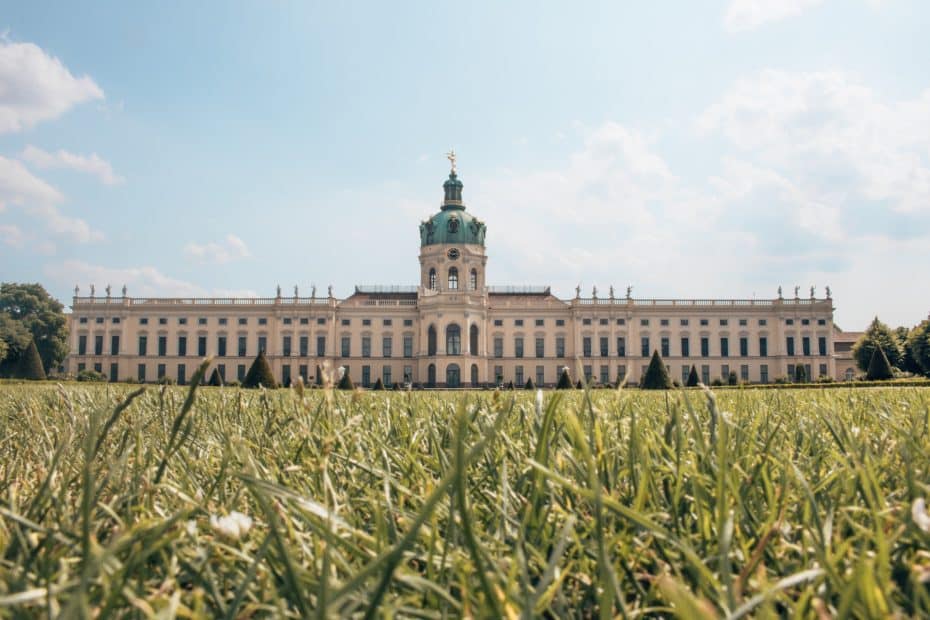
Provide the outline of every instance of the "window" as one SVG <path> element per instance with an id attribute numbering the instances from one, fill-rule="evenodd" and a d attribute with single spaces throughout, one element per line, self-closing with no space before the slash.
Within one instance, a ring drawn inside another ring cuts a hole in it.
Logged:
<path id="1" fill-rule="evenodd" d="M 471 290 L 477 290 L 478 286 L 478 275 L 476 269 L 472 269 L 470 273 L 470 280 L 469 285 Z"/>
<path id="2" fill-rule="evenodd" d="M 767 324 L 767 320 L 765 319 L 759 319 L 758 321 L 758 325 L 761 326 L 766 326 Z"/>
<path id="3" fill-rule="evenodd" d="M 186 325 L 187 323 L 187 318 L 185 317 L 180 317 L 182 318 L 178 318 L 178 324 L 182 325 Z"/>
<path id="4" fill-rule="evenodd" d="M 369 387 L 371 382 L 370 374 L 371 375 L 370 369 L 371 370 L 369 365 L 363 365 L 361 375 L 362 387 Z"/>
<path id="5" fill-rule="evenodd" d="M 307 357 L 309 354 L 309 338 L 305 335 L 301 335 L 299 338 L 299 356 L 303 357 Z M 306 378 L 306 372 L 302 375 L 305 380 Z"/>
<path id="6" fill-rule="evenodd" d="M 535 337 L 535 356 L 538 358 L 543 358 L 545 355 L 545 337 Z"/>
<path id="7" fill-rule="evenodd" d="M 669 320 L 667 319 L 661 319 L 660 322 L 660 326 L 668 326 L 669 324 Z"/>
<path id="8" fill-rule="evenodd" d="M 79 373 L 86 369 L 86 364 L 82 362 L 77 364 L 77 372 Z"/>
<path id="9" fill-rule="evenodd" d="M 592 320 L 589 318 L 583 318 L 582 320 L 582 324 L 588 326 L 586 325 L 591 325 Z"/>
<path id="10" fill-rule="evenodd" d="M 592 353 L 592 341 L 591 337 L 583 337 L 583 357 L 591 357 Z"/>
<path id="11" fill-rule="evenodd" d="M 363 319 L 362 321 L 362 325 L 365 326 L 370 326 L 371 324 L 371 319 Z"/>
<path id="12" fill-rule="evenodd" d="M 362 357 L 371 357 L 371 338 L 368 336 L 363 336 L 361 341 L 361 345 L 362 351 L 361 350 Z"/>
<path id="13" fill-rule="evenodd" d="M 95 323 L 98 324 L 103 324 L 104 322 L 104 318 L 102 317 L 96 317 L 95 319 Z"/>
<path id="14" fill-rule="evenodd" d="M 267 352 L 267 336 L 258 336 L 258 352 Z"/>
<path id="15" fill-rule="evenodd" d="M 495 376 L 495 380 L 497 384 L 501 384 L 503 381 L 503 366 L 495 366 L 494 369 Z"/>
<path id="16" fill-rule="evenodd" d="M 602 325 L 608 325 L 608 319 L 606 318 L 602 318 L 600 319 L 599 320 L 599 324 Z"/>
<path id="17" fill-rule="evenodd" d="M 728 319 L 720 319 L 719 322 L 720 326 L 727 326 L 728 324 Z"/>
<path id="18" fill-rule="evenodd" d="M 316 323 L 319 325 L 325 325 L 326 323 L 326 318 L 324 317 L 319 317 L 318 319 L 317 317 Z"/>
<path id="19" fill-rule="evenodd" d="M 740 337 L 739 341 L 740 353 L 740 357 L 746 357 L 749 355 L 748 348 L 748 337 Z"/>
<path id="20" fill-rule="evenodd" d="M 739 319 L 739 326 L 747 326 L 747 320 L 745 319 Z"/>
<path id="21" fill-rule="evenodd" d="M 461 332 L 460 327 L 456 324 L 452 324 L 446 327 L 446 355 L 461 355 Z"/>
<path id="22" fill-rule="evenodd" d="M 308 365 L 304 364 L 300 364 L 298 368 L 298 374 L 300 378 L 302 383 L 306 384 L 308 381 Z"/>
<path id="23" fill-rule="evenodd" d="M 760 367 L 760 383 L 769 383 L 768 369 L 768 365 L 763 363 Z"/>
<path id="24" fill-rule="evenodd" d="M 564 358 L 565 354 L 565 338 L 562 336 L 558 336 L 556 339 L 556 358 Z"/>
<path id="25" fill-rule="evenodd" d="M 625 365 L 621 365 L 619 366 L 618 367 L 618 371 L 617 375 L 618 379 L 618 383 L 625 380 L 627 372 L 626 370 L 626 366 Z"/>
<path id="26" fill-rule="evenodd" d="M 290 386 L 291 382 L 291 368 L 290 364 L 282 364 L 282 377 L 281 381 L 283 386 Z"/>
<path id="27" fill-rule="evenodd" d="M 600 356 L 605 357 L 609 356 L 609 344 L 608 346 L 609 341 L 608 337 L 602 335 L 599 339 Z"/>
<path id="28" fill-rule="evenodd" d="M 427 345 L 428 355 L 432 356 L 437 354 L 437 334 L 436 329 L 434 325 L 430 325 L 428 329 L 428 341 Z"/>
<path id="29" fill-rule="evenodd" d="M 825 364 L 820 364 L 819 367 L 819 377 L 823 377 L 827 375 L 827 365 Z"/>
<path id="30" fill-rule="evenodd" d="M 435 268 L 431 268 L 429 272 L 428 279 L 428 288 L 435 291 L 437 282 L 436 272 Z"/>
<path id="31" fill-rule="evenodd" d="M 392 367 L 389 365 L 384 365 L 382 371 L 382 380 L 385 387 L 388 388 L 393 385 L 392 376 Z"/>
<path id="32" fill-rule="evenodd" d="M 245 364 L 237 364 L 237 372 L 236 376 L 238 381 L 243 381 L 247 373 Z"/>
<path id="33" fill-rule="evenodd" d="M 157 376 L 158 380 L 163 380 L 166 375 L 166 364 L 160 363 L 162 364 L 157 364 Z"/>
<path id="34" fill-rule="evenodd" d="M 186 382 L 186 368 L 185 364 L 178 364 L 177 369 L 177 381 L 178 385 L 184 385 Z"/>
<path id="35" fill-rule="evenodd" d="M 158 356 L 167 356 L 167 336 L 158 336 Z"/>
<path id="36" fill-rule="evenodd" d="M 413 320 L 411 319 L 404 319 L 403 322 L 403 326 L 406 327 L 412 327 L 413 324 Z"/>
<path id="37" fill-rule="evenodd" d="M 346 318 L 342 318 L 344 319 L 341 319 L 340 324 L 343 326 L 350 326 L 351 322 L 351 320 Z"/>
<path id="38" fill-rule="evenodd" d="M 247 355 L 247 336 L 242 335 L 238 337 L 237 355 L 242 357 Z"/>
<path id="39" fill-rule="evenodd" d="M 198 320 L 198 325 L 207 325 L 207 318 L 205 317 L 199 317 Z"/>
<path id="40" fill-rule="evenodd" d="M 710 381 L 710 366 L 706 364 L 701 366 L 701 382 L 705 384 L 705 385 L 709 385 Z"/>
<path id="41" fill-rule="evenodd" d="M 565 322 L 564 323 L 564 319 L 556 319 L 556 326 L 564 326 Z"/>
<path id="42" fill-rule="evenodd" d="M 641 357 L 649 357 L 650 353 L 650 342 L 648 336 L 642 336 L 641 339 Z"/>
<path id="43" fill-rule="evenodd" d="M 788 364 L 787 369 L 789 381 L 794 382 L 796 379 L 796 372 L 795 365 L 793 364 Z"/>
<path id="44" fill-rule="evenodd" d="M 78 343 L 78 355 L 86 355 L 87 343 L 87 335 L 80 335 Z M 140 337 L 140 342 L 143 342 L 145 337 Z M 144 352 L 140 352 L 140 355 L 144 355 Z"/>
<path id="45" fill-rule="evenodd" d="M 141 335 L 138 339 L 138 355 L 143 356 L 147 355 L 147 336 Z"/>
<path id="46" fill-rule="evenodd" d="M 520 358 L 524 356 L 524 337 L 515 337 L 515 357 Z"/>
<path id="47" fill-rule="evenodd" d="M 392 357 L 392 336 L 384 336 L 382 339 L 382 356 L 387 358 Z"/>
<path id="48" fill-rule="evenodd" d="M 804 325 L 808 325 L 810 324 L 810 320 L 805 318 L 801 320 L 801 324 Z"/>
<path id="49" fill-rule="evenodd" d="M 740 380 L 749 382 L 749 366 L 745 364 L 740 366 Z"/>
<path id="50" fill-rule="evenodd" d="M 617 337 L 617 355 L 620 357 L 625 357 L 626 354 L 625 339 L 624 337 Z"/>
<path id="51" fill-rule="evenodd" d="M 543 386 L 545 382 L 544 366 L 538 364 L 535 369 L 535 382 L 537 386 Z"/>
<path id="52" fill-rule="evenodd" d="M 618 320 L 617 318 L 616 324 L 619 326 L 624 326 L 625 324 L 625 319 L 623 318 L 619 318 Z"/>
<path id="53" fill-rule="evenodd" d="M 284 317 L 286 318 L 283 318 L 283 324 L 286 325 L 291 325 L 292 323 L 292 318 L 288 317 Z"/>
<path id="54" fill-rule="evenodd" d="M 535 321 L 535 325 L 536 327 L 540 327 L 544 326 L 544 319 L 536 319 Z"/>
<path id="55" fill-rule="evenodd" d="M 661 355 L 664 357 L 670 357 L 670 345 L 668 337 L 661 337 Z"/>
<path id="56" fill-rule="evenodd" d="M 681 337 L 681 354 L 684 358 L 690 356 L 690 343 L 688 337 Z"/>
<path id="57" fill-rule="evenodd" d="M 413 377 L 412 370 L 412 366 L 403 366 L 403 373 L 404 371 L 403 378 L 404 382 L 411 382 Z"/>
<path id="58" fill-rule="evenodd" d="M 729 378 L 730 370 L 729 365 L 725 364 L 721 366 L 721 376 L 724 380 L 725 381 Z"/>
<path id="59" fill-rule="evenodd" d="M 690 374 L 690 365 L 682 365 L 681 370 L 681 385 L 686 387 Z"/>
<path id="60" fill-rule="evenodd" d="M 720 337 L 720 355 L 723 357 L 729 357 L 729 341 L 728 337 Z"/>
<path id="61" fill-rule="evenodd" d="M 708 319 L 700 319 L 700 325 L 703 326 L 708 326 L 709 324 L 709 323 Z"/>
<path id="62" fill-rule="evenodd" d="M 392 319 L 383 319 L 383 326 L 392 326 Z"/>
<path id="63" fill-rule="evenodd" d="M 146 366 L 143 362 L 137 365 L 137 380 L 141 383 L 146 382 Z"/>
<path id="64" fill-rule="evenodd" d="M 609 365 L 600 365 L 599 369 L 600 373 L 600 382 L 603 386 L 610 383 L 609 374 Z"/>
<path id="65" fill-rule="evenodd" d="M 94 339 L 94 355 L 103 355 L 103 335 L 97 335 Z"/>
<path id="66" fill-rule="evenodd" d="M 522 327 L 524 324 L 524 320 L 522 319 L 515 319 L 514 321 L 514 325 L 518 327 Z"/>
<path id="67" fill-rule="evenodd" d="M 258 325 L 267 325 L 267 318 L 266 318 L 263 317 L 258 319 Z"/>
<path id="68" fill-rule="evenodd" d="M 238 325 L 247 325 L 248 319 L 245 317 L 239 317 L 237 321 Z"/>
<path id="69" fill-rule="evenodd" d="M 794 356 L 795 354 L 794 337 L 788 336 L 786 340 L 787 355 Z"/>
<path id="70" fill-rule="evenodd" d="M 222 318 L 218 318 L 218 324 L 222 326 L 223 326 L 227 325 L 228 319 L 224 317 L 220 317 Z"/>
<path id="71" fill-rule="evenodd" d="M 341 339 L 341 357 L 350 357 L 351 340 L 350 336 L 343 336 Z"/>
<path id="72" fill-rule="evenodd" d="M 586 383 L 590 384 L 592 379 L 593 374 L 593 370 L 591 365 L 585 365 L 583 368 L 583 372 Z"/>
<path id="73" fill-rule="evenodd" d="M 763 336 L 759 336 L 759 353 L 760 357 L 767 357 L 767 337 Z"/>
<path id="74" fill-rule="evenodd" d="M 309 318 L 303 317 L 304 318 L 300 318 L 300 325 L 308 325 L 309 323 Z"/>
<path id="75" fill-rule="evenodd" d="M 87 317 L 80 317 L 79 319 L 79 323 L 82 324 L 86 324 L 89 322 L 88 321 Z M 140 319 L 140 324 L 142 321 L 146 321 L 147 323 L 147 319 Z"/>
<path id="76" fill-rule="evenodd" d="M 448 290 L 458 290 L 458 271 L 456 267 L 451 267 L 448 272 Z"/>
<path id="77" fill-rule="evenodd" d="M 291 356 L 292 352 L 292 337 L 288 335 L 283 336 L 282 343 L 282 355 L 287 357 Z"/>
<path id="78" fill-rule="evenodd" d="M 494 321 L 494 325 L 495 327 L 499 327 L 503 326 L 503 320 L 501 319 L 495 319 Z"/>
<path id="79" fill-rule="evenodd" d="M 827 338 L 822 336 L 818 338 L 818 354 L 821 356 L 827 356 Z"/>
<path id="80" fill-rule="evenodd" d="M 120 324 L 121 322 L 121 321 L 120 317 L 113 317 L 110 321 L 114 324 Z"/>
<path id="81" fill-rule="evenodd" d="M 321 357 L 325 356 L 326 346 L 326 336 L 318 336 L 316 340 L 316 356 Z"/>
<path id="82" fill-rule="evenodd" d="M 705 337 L 701 337 L 700 342 L 701 353 L 701 357 L 709 357 L 709 338 Z"/>
<path id="83" fill-rule="evenodd" d="M 785 321 L 786 325 L 792 325 L 794 324 L 794 320 L 792 319 L 786 319 Z"/>
<path id="84" fill-rule="evenodd" d="M 226 356 L 227 352 L 226 353 L 227 340 L 226 336 L 218 336 L 217 343 L 217 354 L 220 358 Z"/>
<path id="85" fill-rule="evenodd" d="M 515 384 L 517 387 L 521 387 L 525 384 L 524 379 L 524 373 L 522 364 L 515 367 Z"/>
<path id="86" fill-rule="evenodd" d="M 219 375 L 224 384 L 226 381 L 226 371 L 225 373 L 226 368 L 225 364 L 218 364 L 216 368 L 217 368 Z"/>
<path id="87" fill-rule="evenodd" d="M 684 319 L 680 319 L 680 325 L 683 326 L 688 326 L 689 324 L 689 319 L 683 318 Z"/>
<path id="88" fill-rule="evenodd" d="M 826 320 L 824 319 L 819 319 L 818 318 L 817 323 L 819 326 L 825 326 L 826 324 Z"/>
<path id="89" fill-rule="evenodd" d="M 802 351 L 804 356 L 811 356 L 811 346 L 810 337 L 804 336 L 802 339 Z"/>
<path id="90" fill-rule="evenodd" d="M 405 335 L 403 338 L 403 355 L 406 359 L 412 357 L 413 341 L 413 336 L 409 335 Z"/>
<path id="91" fill-rule="evenodd" d="M 177 356 L 187 356 L 187 336 L 178 336 L 178 351 Z"/>
<path id="92" fill-rule="evenodd" d="M 198 356 L 202 357 L 206 357 L 207 353 L 207 337 L 201 334 L 198 338 Z"/>
<path id="93" fill-rule="evenodd" d="M 640 321 L 640 325 L 643 326 L 649 326 L 649 319 L 641 319 Z"/>

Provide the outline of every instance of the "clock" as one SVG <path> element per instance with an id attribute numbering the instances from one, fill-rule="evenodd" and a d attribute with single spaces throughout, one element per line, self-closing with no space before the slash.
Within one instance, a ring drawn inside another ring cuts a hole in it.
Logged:
<path id="1" fill-rule="evenodd" d="M 450 260 L 455 260 L 460 256 L 460 252 L 457 248 L 453 248 L 448 250 L 447 255 Z"/>

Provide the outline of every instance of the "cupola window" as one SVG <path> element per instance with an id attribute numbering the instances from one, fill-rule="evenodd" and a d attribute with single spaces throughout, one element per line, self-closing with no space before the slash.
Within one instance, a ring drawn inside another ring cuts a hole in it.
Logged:
<path id="1" fill-rule="evenodd" d="M 458 290 L 458 271 L 456 267 L 449 268 L 448 277 L 448 290 Z"/>
<path id="2" fill-rule="evenodd" d="M 431 268 L 429 272 L 428 281 L 428 287 L 431 291 L 436 289 L 436 280 L 437 276 L 435 268 Z"/>
<path id="3" fill-rule="evenodd" d="M 457 233 L 459 226 L 459 222 L 457 218 L 453 217 L 448 221 L 448 231 L 451 235 Z"/>
<path id="4" fill-rule="evenodd" d="M 470 290 L 477 290 L 478 275 L 476 269 L 472 269 L 470 273 Z"/>

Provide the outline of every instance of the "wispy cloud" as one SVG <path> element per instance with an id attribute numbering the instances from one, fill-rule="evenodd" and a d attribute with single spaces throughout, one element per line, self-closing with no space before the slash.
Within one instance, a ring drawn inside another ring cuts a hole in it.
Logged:
<path id="1" fill-rule="evenodd" d="M 6 244 L 15 248 L 19 248 L 23 246 L 25 237 L 21 229 L 17 226 L 0 224 L 0 243 Z"/>
<path id="2" fill-rule="evenodd" d="M 209 242 L 204 244 L 190 243 L 184 248 L 185 256 L 203 263 L 223 264 L 252 256 L 244 240 L 232 234 L 228 234 L 222 242 Z"/>
<path id="3" fill-rule="evenodd" d="M 799 15 L 817 5 L 822 4 L 824 0 L 731 0 L 727 8 L 724 20 L 724 26 L 730 32 L 737 32 L 755 29 L 764 24 L 781 20 Z"/>
<path id="4" fill-rule="evenodd" d="M 123 178 L 115 174 L 110 163 L 94 153 L 87 155 L 75 154 L 62 149 L 52 152 L 46 151 L 32 145 L 27 145 L 20 155 L 21 159 L 40 169 L 61 168 L 69 169 L 89 174 L 96 176 L 104 185 L 115 185 L 123 182 Z"/>

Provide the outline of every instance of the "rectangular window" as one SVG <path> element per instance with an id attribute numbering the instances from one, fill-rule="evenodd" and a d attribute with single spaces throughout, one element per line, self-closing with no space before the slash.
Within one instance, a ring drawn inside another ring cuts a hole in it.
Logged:
<path id="1" fill-rule="evenodd" d="M 503 358 L 503 337 L 495 337 L 493 345 L 494 349 L 494 356 L 497 358 Z"/>
<path id="2" fill-rule="evenodd" d="M 351 320 L 346 318 L 342 318 L 340 324 L 343 326 L 348 326 L 351 324 Z"/>
<path id="3" fill-rule="evenodd" d="M 811 356 L 811 346 L 810 337 L 804 336 L 802 339 L 802 350 L 804 356 Z"/>
<path id="4" fill-rule="evenodd" d="M 556 319 L 556 326 L 564 326 L 565 322 L 564 323 L 564 319 Z"/>
<path id="5" fill-rule="evenodd" d="M 309 337 L 306 335 L 301 335 L 299 338 L 299 355 L 302 357 L 307 357 L 309 354 Z M 305 381 L 306 379 L 306 372 L 302 376 Z"/>
<path id="6" fill-rule="evenodd" d="M 319 317 L 318 319 L 317 317 L 316 323 L 319 325 L 325 325 L 326 323 L 326 318 L 324 317 Z"/>
<path id="7" fill-rule="evenodd" d="M 495 319 L 494 322 L 494 326 L 497 327 L 501 327 L 503 324 L 503 320 L 501 319 Z"/>
<path id="8" fill-rule="evenodd" d="M 618 368 L 618 382 L 623 381 L 625 380 L 626 376 L 626 366 L 621 364 Z"/>
<path id="9" fill-rule="evenodd" d="M 371 319 L 363 319 L 362 321 L 362 325 L 365 326 L 370 326 L 371 324 Z"/>
<path id="10" fill-rule="evenodd" d="M 684 358 L 690 356 L 690 343 L 688 337 L 681 337 L 681 354 Z"/>
<path id="11" fill-rule="evenodd" d="M 147 325 L 148 323 L 148 318 L 146 317 L 141 317 L 139 320 L 140 325 Z"/>
<path id="12" fill-rule="evenodd" d="M 362 336 L 362 357 L 371 357 L 371 338 L 367 336 Z"/>
<path id="13" fill-rule="evenodd" d="M 522 327 L 524 324 L 524 320 L 522 319 L 515 319 L 514 321 L 514 325 Z"/>
<path id="14" fill-rule="evenodd" d="M 650 341 L 648 336 L 642 336 L 641 339 L 641 357 L 650 357 Z"/>
<path id="15" fill-rule="evenodd" d="M 178 351 L 177 355 L 182 357 L 187 355 L 187 336 L 178 336 Z"/>
<path id="16" fill-rule="evenodd" d="M 412 357 L 413 341 L 413 335 L 407 335 L 403 337 L 403 355 L 406 359 Z"/>
<path id="17" fill-rule="evenodd" d="M 343 336 L 341 339 L 341 357 L 350 357 L 351 340 L 350 336 Z"/>
<path id="18" fill-rule="evenodd" d="M 689 319 L 683 318 L 684 319 L 680 319 L 680 325 L 683 326 L 688 326 L 689 324 Z"/>
<path id="19" fill-rule="evenodd" d="M 267 318 L 266 318 L 263 317 L 258 319 L 258 325 L 267 325 Z"/>
<path id="20" fill-rule="evenodd" d="M 822 336 L 818 338 L 818 352 L 820 356 L 827 356 L 827 338 Z"/>
<path id="21" fill-rule="evenodd" d="M 701 337 L 700 342 L 701 353 L 701 357 L 709 357 L 709 338 L 705 337 Z"/>
<path id="22" fill-rule="evenodd" d="M 556 339 L 556 358 L 565 358 L 565 338 L 559 335 Z"/>
<path id="23" fill-rule="evenodd" d="M 109 372 L 109 380 L 112 382 L 118 382 L 118 363 L 110 363 Z"/>
<path id="24" fill-rule="evenodd" d="M 392 357 L 392 336 L 384 336 L 382 339 L 382 356 L 386 358 Z"/>
<path id="25" fill-rule="evenodd" d="M 182 318 L 178 318 L 178 323 L 181 325 L 186 325 L 187 323 L 187 318 L 185 317 L 180 317 Z"/>
<path id="26" fill-rule="evenodd" d="M 308 325 L 309 323 L 309 319 L 305 317 L 301 318 L 300 319 L 300 325 Z"/>
<path id="27" fill-rule="evenodd" d="M 599 324 L 602 325 L 608 325 L 609 322 L 607 318 L 600 318 L 599 320 Z"/>
<path id="28" fill-rule="evenodd" d="M 583 337 L 583 357 L 591 357 L 592 353 L 592 341 L 591 337 Z"/>
<path id="29" fill-rule="evenodd" d="M 87 335 L 80 335 L 78 341 L 78 355 L 86 355 L 87 345 Z M 145 338 L 144 336 L 139 338 L 141 343 Z M 144 355 L 144 353 L 140 351 L 140 355 Z"/>
<path id="30" fill-rule="evenodd" d="M 617 353 L 618 357 L 626 357 L 625 337 L 617 337 Z"/>
<path id="31" fill-rule="evenodd" d="M 664 357 L 670 357 L 670 345 L 668 337 L 661 337 L 661 355 Z"/>
<path id="32" fill-rule="evenodd" d="M 403 326 L 406 327 L 412 327 L 413 325 L 413 320 L 411 319 L 404 319 L 403 322 Z"/>
<path id="33" fill-rule="evenodd" d="M 700 325 L 703 326 L 708 326 L 709 324 L 709 320 L 707 319 L 700 319 Z"/>
<path id="34" fill-rule="evenodd" d="M 226 336 L 218 336 L 217 341 L 217 356 L 221 357 L 225 357 L 227 354 L 227 340 Z"/>
<path id="35" fill-rule="evenodd" d="M 245 364 L 237 364 L 237 381 L 243 381 L 247 373 L 246 366 Z"/>
<path id="36" fill-rule="evenodd" d="M 318 336 L 316 342 L 316 353 L 317 357 L 321 357 L 325 356 L 326 346 L 326 336 Z"/>
<path id="37" fill-rule="evenodd" d="M 392 375 L 392 367 L 389 365 L 384 365 L 382 372 L 382 379 L 383 383 L 386 388 L 390 388 L 393 384 Z"/>
<path id="38" fill-rule="evenodd" d="M 746 319 L 739 319 L 739 325 L 742 326 L 747 326 L 748 323 Z"/>
<path id="39" fill-rule="evenodd" d="M 760 357 L 767 357 L 767 337 L 763 336 L 759 336 L 759 353 Z"/>
<path id="40" fill-rule="evenodd" d="M 538 358 L 543 358 L 545 355 L 545 337 L 535 337 L 535 356 Z"/>
<path id="41" fill-rule="evenodd" d="M 207 318 L 205 317 L 199 317 L 198 320 L 198 325 L 207 325 Z"/>
<path id="42" fill-rule="evenodd" d="M 728 319 L 720 319 L 719 322 L 721 326 L 727 326 L 728 324 Z"/>
<path id="43" fill-rule="evenodd" d="M 758 321 L 758 325 L 761 326 L 766 326 L 767 324 L 767 320 L 765 319 L 759 319 Z"/>
<path id="44" fill-rule="evenodd" d="M 198 337 L 198 356 L 203 357 L 207 356 L 207 337 L 202 335 Z"/>
<path id="45" fill-rule="evenodd" d="M 681 385 L 683 386 L 687 385 L 688 380 L 690 375 L 690 365 L 683 365 L 681 368 Z"/>
<path id="46" fill-rule="evenodd" d="M 641 319 L 640 323 L 642 327 L 643 326 L 649 326 L 649 319 Z"/>
<path id="47" fill-rule="evenodd" d="M 794 356 L 795 354 L 794 337 L 789 335 L 786 339 L 786 343 L 787 355 Z"/>
<path id="48" fill-rule="evenodd" d="M 361 376 L 362 386 L 366 388 L 370 386 L 371 381 L 370 374 L 370 366 L 366 365 L 362 366 Z"/>
<path id="49" fill-rule="evenodd" d="M 525 385 L 524 376 L 523 365 L 519 365 L 515 367 L 515 378 L 514 382 L 516 387 L 521 387 Z"/>
<path id="50" fill-rule="evenodd" d="M 283 364 L 282 367 L 281 384 L 288 387 L 291 383 L 291 364 Z"/>
<path id="51" fill-rule="evenodd" d="M 794 382 L 796 379 L 796 372 L 795 365 L 793 364 L 788 364 L 787 367 L 788 377 L 789 381 Z"/>
<path id="52" fill-rule="evenodd" d="M 177 381 L 178 385 L 184 385 L 186 382 L 186 368 L 185 364 L 178 364 L 177 369 Z"/>
<path id="53" fill-rule="evenodd" d="M 392 319 L 383 319 L 383 326 L 392 326 Z"/>
<path id="54" fill-rule="evenodd" d="M 258 352 L 267 352 L 267 336 L 258 336 Z"/>
<path id="55" fill-rule="evenodd" d="M 599 338 L 599 342 L 600 356 L 605 357 L 609 356 L 609 340 L 607 336 L 603 336 Z"/>
<path id="56" fill-rule="evenodd" d="M 768 369 L 768 365 L 763 363 L 760 367 L 760 383 L 769 383 Z"/>
<path id="57" fill-rule="evenodd" d="M 121 322 L 121 318 L 119 317 L 113 317 L 111 321 L 114 324 L 120 324 Z"/>
<path id="58" fill-rule="evenodd" d="M 167 318 L 163 317 L 160 317 L 158 320 L 158 324 L 161 325 L 167 325 Z"/>
<path id="59" fill-rule="evenodd" d="M 535 382 L 538 387 L 542 387 L 545 383 L 544 365 L 537 365 L 535 369 Z"/>
<path id="60" fill-rule="evenodd" d="M 238 325 L 247 325 L 247 318 L 240 317 L 239 319 L 238 317 Z"/>
<path id="61" fill-rule="evenodd" d="M 301 380 L 304 384 L 308 383 L 308 365 L 304 364 L 300 364 L 298 370 L 299 376 Z"/>
<path id="62" fill-rule="evenodd" d="M 520 358 L 524 357 L 524 339 L 521 337 L 515 337 L 515 357 Z"/>
<path id="63" fill-rule="evenodd" d="M 668 326 L 669 324 L 669 320 L 667 319 L 661 319 L 660 322 L 660 326 Z"/>
<path id="64" fill-rule="evenodd" d="M 823 377 L 827 376 L 827 365 L 825 364 L 820 364 L 819 367 L 819 377 Z"/>
<path id="65" fill-rule="evenodd" d="M 540 327 L 544 326 L 544 319 L 536 319 L 535 322 L 535 326 Z"/>
<path id="66" fill-rule="evenodd" d="M 499 386 L 503 381 L 503 366 L 495 366 L 494 369 L 495 377 L 495 381 Z"/>
<path id="67" fill-rule="evenodd" d="M 582 320 L 582 324 L 586 326 L 589 325 L 591 325 L 592 319 L 590 318 L 583 318 Z"/>
<path id="68" fill-rule="evenodd" d="M 222 318 L 218 318 L 218 324 L 222 326 L 223 326 L 227 325 L 228 319 L 224 317 L 220 317 Z M 218 367 L 219 369 L 219 364 Z"/>
<path id="69" fill-rule="evenodd" d="M 103 335 L 96 335 L 94 341 L 94 355 L 103 355 Z"/>
<path id="70" fill-rule="evenodd" d="M 102 374 L 102 363 L 94 363 L 93 365 L 94 371 Z"/>
<path id="71" fill-rule="evenodd" d="M 157 365 L 157 379 L 160 380 L 164 379 L 166 375 L 166 364 L 162 363 Z"/>
<path id="72" fill-rule="evenodd" d="M 786 319 L 785 321 L 786 325 L 792 325 L 794 324 L 794 320 L 792 319 Z"/>
<path id="73" fill-rule="evenodd" d="M 158 356 L 167 356 L 167 336 L 158 336 Z"/>
<path id="74" fill-rule="evenodd" d="M 616 324 L 619 326 L 623 326 L 627 323 L 626 322 L 624 318 L 619 318 L 616 320 Z"/>
<path id="75" fill-rule="evenodd" d="M 609 374 L 609 365 L 601 365 L 599 369 L 600 371 L 600 382 L 602 385 L 606 385 L 610 383 Z"/>
<path id="76" fill-rule="evenodd" d="M 137 367 L 137 379 L 140 383 L 144 383 L 146 380 L 146 364 L 140 363 Z"/>
<path id="77" fill-rule="evenodd" d="M 79 319 L 79 323 L 82 324 L 87 324 L 88 322 L 88 318 L 86 317 L 80 317 Z M 147 319 L 140 319 L 140 323 L 141 322 Z"/>
<path id="78" fill-rule="evenodd" d="M 282 341 L 282 355 L 286 357 L 291 356 L 292 352 L 292 336 L 283 336 Z"/>
<path id="79" fill-rule="evenodd" d="M 701 382 L 705 385 L 710 385 L 710 366 L 706 364 L 701 366 Z"/>
<path id="80" fill-rule="evenodd" d="M 104 318 L 102 317 L 96 317 L 95 319 L 95 323 L 98 324 L 103 324 L 104 322 Z"/>
<path id="81" fill-rule="evenodd" d="M 724 364 L 721 368 L 721 376 L 725 381 L 729 378 L 730 370 L 729 365 Z"/>
<path id="82" fill-rule="evenodd" d="M 237 355 L 242 357 L 247 355 L 247 336 L 242 335 L 238 337 Z"/>
<path id="83" fill-rule="evenodd" d="M 808 325 L 810 324 L 810 320 L 808 319 L 802 319 L 801 322 L 802 325 Z"/>
<path id="84" fill-rule="evenodd" d="M 723 357 L 729 357 L 729 342 L 728 337 L 720 337 L 720 355 Z"/>
<path id="85" fill-rule="evenodd" d="M 224 364 L 217 364 L 217 369 L 221 379 L 224 384 L 226 383 L 226 365 Z"/>
<path id="86" fill-rule="evenodd" d="M 593 367 L 590 365 L 586 365 L 583 367 L 583 371 L 585 383 L 590 384 L 593 378 Z"/>
<path id="87" fill-rule="evenodd" d="M 805 377 L 807 382 L 811 382 L 812 381 L 811 364 L 805 364 Z"/>
<path id="88" fill-rule="evenodd" d="M 740 366 L 740 377 L 742 381 L 747 382 L 749 381 L 749 366 L 745 364 Z"/>
<path id="89" fill-rule="evenodd" d="M 403 367 L 403 373 L 404 371 L 403 379 L 405 383 L 412 382 L 413 377 L 412 370 L 412 366 L 407 365 Z"/>
<path id="90" fill-rule="evenodd" d="M 147 355 L 147 336 L 141 335 L 143 336 L 139 336 L 138 343 L 138 355 L 143 356 Z"/>
<path id="91" fill-rule="evenodd" d="M 748 337 L 740 337 L 739 342 L 740 352 L 740 356 L 745 357 L 749 356 L 748 347 Z"/>

